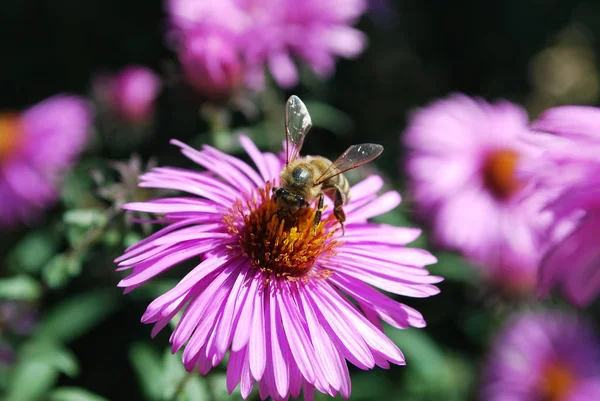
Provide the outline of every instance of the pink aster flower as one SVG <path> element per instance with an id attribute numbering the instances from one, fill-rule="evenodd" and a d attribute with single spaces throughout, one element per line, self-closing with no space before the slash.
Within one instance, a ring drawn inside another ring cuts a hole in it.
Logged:
<path id="1" fill-rule="evenodd" d="M 57 183 L 61 174 L 70 167 L 86 143 L 90 129 L 91 119 L 91 110 L 86 100 L 73 96 L 59 95 L 44 101 L 20 113 L 0 112 L 0 200 L 0 225 L 9 225 L 30 220 L 42 209 L 50 205 L 57 197 Z"/>
<path id="2" fill-rule="evenodd" d="M 195 63 L 207 63 L 202 69 L 211 72 L 219 65 L 228 67 L 224 69 L 244 70 L 246 83 L 253 88 L 260 88 L 264 79 L 264 71 L 267 66 L 276 81 L 282 87 L 291 87 L 297 84 L 298 72 L 293 59 L 305 62 L 315 73 L 325 76 L 332 75 L 337 57 L 351 58 L 360 55 L 366 44 L 366 36 L 352 26 L 366 10 L 366 0 L 340 0 L 325 2 L 317 0 L 231 0 L 219 2 L 205 2 L 201 0 L 168 0 L 167 8 L 176 37 L 180 37 L 178 48 L 181 49 L 187 35 L 201 36 L 206 35 L 205 41 L 213 41 L 216 36 L 221 45 L 210 48 L 212 57 L 195 57 Z M 182 58 L 184 69 L 187 62 Z M 241 60 L 243 67 L 237 65 Z M 209 73 L 207 79 L 213 78 Z"/>
<path id="3" fill-rule="evenodd" d="M 555 312 L 542 312 L 522 315 L 510 323 L 501 333 L 494 344 L 489 356 L 489 362 L 484 374 L 481 397 L 481 401 L 579 401 L 600 399 L 600 345 L 591 326 L 574 316 Z"/>
<path id="4" fill-rule="evenodd" d="M 539 274 L 541 292 L 546 295 L 553 286 L 559 286 L 570 301 L 581 306 L 587 304 L 597 297 L 600 290 L 600 110 L 594 107 L 574 106 L 564 106 L 551 109 L 543 113 L 532 125 L 537 130 L 553 134 L 553 138 L 544 138 L 543 146 L 547 149 L 541 158 L 532 162 L 527 168 L 538 186 L 535 190 L 549 188 L 556 189 L 560 195 L 547 204 L 546 209 L 552 212 L 555 222 L 549 229 L 552 233 L 563 230 L 567 232 L 566 237 L 551 248 L 542 261 Z"/>
<path id="5" fill-rule="evenodd" d="M 230 393 L 238 384 L 245 399 L 257 381 L 261 399 L 283 400 L 298 396 L 302 388 L 305 399 L 312 400 L 314 389 L 333 396 L 339 392 L 346 399 L 350 394 L 350 380 L 346 360 L 363 369 L 405 363 L 402 353 L 383 333 L 380 319 L 397 328 L 424 327 L 426 323 L 419 312 L 378 292 L 374 287 L 407 297 L 426 297 L 439 293 L 436 283 L 442 278 L 430 276 L 424 266 L 436 261 L 427 251 L 403 246 L 418 237 L 421 230 L 371 223 L 367 220 L 400 204 L 400 195 L 393 191 L 378 195 L 382 179 L 374 175 L 351 188 L 351 202 L 344 206 L 347 217 L 344 236 L 331 212 L 333 205 L 329 202 L 314 236 L 312 232 L 315 208 L 301 208 L 292 219 L 280 219 L 275 202 L 271 197 L 272 188 L 278 184 L 283 162 L 274 154 L 260 152 L 250 140 L 243 137 L 240 141 L 259 171 L 240 160 L 206 145 L 200 152 L 177 141 L 173 141 L 187 157 L 207 170 L 202 172 L 173 168 L 157 168 L 141 176 L 141 187 L 184 191 L 190 195 L 128 204 L 124 209 L 158 214 L 165 228 L 130 248 L 117 260 L 121 270 L 131 269 L 131 273 L 118 284 L 129 292 L 188 258 L 198 263 L 175 287 L 152 302 L 141 320 L 145 323 L 154 323 L 153 336 L 165 327 L 179 312 L 183 312 L 170 338 L 174 352 L 184 347 L 183 362 L 187 370 L 197 369 L 204 375 L 228 353 L 227 388 Z"/>
<path id="6" fill-rule="evenodd" d="M 538 148 L 522 140 L 529 132 L 527 114 L 523 109 L 507 102 L 489 103 L 457 94 L 436 102 L 414 113 L 405 132 L 404 142 L 410 149 L 407 167 L 410 180 L 409 184 L 418 212 L 432 225 L 434 241 L 441 246 L 460 251 L 481 267 L 493 283 L 511 291 L 529 291 L 535 287 L 538 263 L 547 242 L 546 228 L 550 222 L 549 213 L 539 212 L 547 196 L 542 191 L 531 197 L 522 196 L 526 184 L 516 173 L 516 169 L 523 161 L 540 153 Z"/>
<path id="7" fill-rule="evenodd" d="M 179 51 L 179 55 L 183 72 L 188 83 L 198 92 L 211 99 L 217 99 L 229 97 L 242 85 L 244 77 L 244 66 L 233 36 L 223 33 L 196 30 L 183 37 Z"/>
<path id="8" fill-rule="evenodd" d="M 102 77 L 97 80 L 96 85 L 96 89 L 102 101 L 106 103 L 115 114 L 125 121 L 135 124 L 146 122 L 151 119 L 154 113 L 156 99 L 161 89 L 162 84 L 160 78 L 150 69 L 144 66 L 131 65 L 123 69 L 113 77 Z"/>

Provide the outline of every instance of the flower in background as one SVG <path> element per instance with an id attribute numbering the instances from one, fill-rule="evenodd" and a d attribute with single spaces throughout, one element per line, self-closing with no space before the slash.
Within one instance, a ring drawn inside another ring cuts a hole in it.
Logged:
<path id="1" fill-rule="evenodd" d="M 259 172 L 242 161 L 208 146 L 199 151 L 173 140 L 187 157 L 207 170 L 202 172 L 167 167 L 157 168 L 141 176 L 141 187 L 180 190 L 190 195 L 128 204 L 123 207 L 131 211 L 155 213 L 166 227 L 127 250 L 117 261 L 121 270 L 133 270 L 118 284 L 129 292 L 184 260 L 193 259 L 198 264 L 176 286 L 152 302 L 141 319 L 145 323 L 155 323 L 152 334 L 156 334 L 181 312 L 181 317 L 170 338 L 174 352 L 184 347 L 183 362 L 187 370 L 198 369 L 203 375 L 219 363 L 230 349 L 227 373 L 227 388 L 230 393 L 239 383 L 242 396 L 246 399 L 256 381 L 261 399 L 283 400 L 298 396 L 302 388 L 305 399 L 312 400 L 314 389 L 333 396 L 339 392 L 346 399 L 350 394 L 350 379 L 346 360 L 363 369 L 405 363 L 402 353 L 383 333 L 380 319 L 397 328 L 422 327 L 426 324 L 419 312 L 380 293 L 372 285 L 391 293 L 412 297 L 426 297 L 439 293 L 436 283 L 442 278 L 430 276 L 424 266 L 435 262 L 435 258 L 425 250 L 403 247 L 419 236 L 421 230 L 371 223 L 367 219 L 390 210 L 400 203 L 400 195 L 393 191 L 377 196 L 383 181 L 374 175 L 351 188 L 351 202 L 344 206 L 347 216 L 344 236 L 331 212 L 333 204 L 329 201 L 314 236 L 312 230 L 316 210 L 311 207 L 298 210 L 295 221 L 280 219 L 270 191 L 278 182 L 283 163 L 275 154 L 260 152 L 248 138 L 240 141 Z"/>
<path id="2" fill-rule="evenodd" d="M 179 56 L 183 72 L 190 86 L 207 97 L 213 99 L 227 98 L 241 86 L 244 78 L 244 68 L 239 51 L 236 47 L 235 39 L 230 35 L 213 32 L 206 32 L 194 31 L 183 37 L 179 51 Z"/>
<path id="3" fill-rule="evenodd" d="M 186 76 L 190 80 L 190 72 L 207 71 L 206 79 L 216 79 L 212 86 L 204 82 L 199 87 L 196 79 L 201 79 L 197 73 L 192 74 L 191 85 L 202 91 L 206 86 L 222 87 L 224 82 L 237 84 L 241 71 L 247 86 L 258 90 L 263 84 L 265 67 L 269 69 L 276 82 L 287 89 L 298 83 L 298 72 L 293 59 L 297 59 L 305 63 L 319 75 L 328 76 L 333 73 L 336 57 L 352 58 L 358 56 L 367 44 L 365 34 L 351 27 L 365 11 L 367 5 L 364 0 L 339 0 L 332 2 L 313 0 L 292 1 L 288 0 L 232 0 L 216 2 L 205 2 L 201 0 L 168 0 L 167 8 L 174 31 L 175 41 Z M 195 44 L 195 50 L 190 54 L 190 41 Z"/>
<path id="4" fill-rule="evenodd" d="M 98 78 L 95 84 L 95 89 L 101 101 L 108 106 L 113 113 L 123 120 L 133 124 L 139 124 L 151 120 L 155 110 L 155 105 L 156 99 L 161 89 L 161 79 L 150 69 L 143 66 L 132 65 L 123 69 L 113 77 L 102 77 Z"/>
<path id="5" fill-rule="evenodd" d="M 10 365 L 14 362 L 15 358 L 14 344 L 9 343 L 9 338 L 14 336 L 23 337 L 30 335 L 33 331 L 37 322 L 37 308 L 31 303 L 24 301 L 10 301 L 4 300 L 0 302 L 0 367 Z"/>
<path id="6" fill-rule="evenodd" d="M 548 195 L 542 192 L 530 197 L 521 196 L 527 183 L 518 176 L 516 169 L 522 162 L 540 153 L 539 148 L 521 140 L 528 135 L 533 135 L 528 128 L 528 118 L 525 110 L 507 102 L 491 104 L 479 99 L 472 99 L 462 95 L 453 95 L 417 111 L 412 117 L 404 135 L 404 142 L 410 149 L 407 167 L 410 188 L 418 211 L 433 227 L 433 239 L 438 245 L 459 251 L 482 267 L 490 280 L 506 291 L 528 292 L 535 288 L 538 263 L 547 240 L 546 229 L 551 219 L 548 213 L 539 212 Z"/>
<path id="7" fill-rule="evenodd" d="M 559 195 L 545 206 L 553 214 L 555 221 L 549 232 L 566 231 L 562 241 L 558 241 L 545 256 L 541 265 L 539 275 L 541 292 L 546 295 L 553 286 L 559 286 L 570 301 L 581 306 L 590 303 L 600 293 L 600 109 L 594 107 L 578 106 L 564 106 L 547 110 L 533 124 L 533 129 L 556 135 L 543 141 L 543 146 L 547 149 L 538 160 L 533 161 L 527 168 L 529 174 L 537 184 L 536 190 L 550 188 L 557 191 Z"/>
<path id="8" fill-rule="evenodd" d="M 55 200 L 57 196 L 57 183 L 60 175 L 71 166 L 84 147 L 88 138 L 92 116 L 90 106 L 85 100 L 75 96 L 59 95 L 44 101 L 20 113 L 0 112 L 0 200 L 0 224 L 9 225 L 29 220 Z"/>
<path id="9" fill-rule="evenodd" d="M 510 323 L 501 333 L 494 344 L 489 356 L 489 362 L 484 374 L 481 396 L 482 401 L 531 401 L 535 400 L 552 401 L 600 400 L 600 344 L 594 334 L 594 330 L 583 321 L 574 316 L 556 312 L 540 312 L 522 315 Z"/>

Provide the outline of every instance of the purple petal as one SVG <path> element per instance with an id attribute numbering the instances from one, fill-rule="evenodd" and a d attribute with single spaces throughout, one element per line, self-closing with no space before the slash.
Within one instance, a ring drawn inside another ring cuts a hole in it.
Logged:
<path id="1" fill-rule="evenodd" d="M 268 171 L 266 162 L 263 154 L 259 150 L 256 146 L 248 137 L 244 136 L 240 136 L 240 142 L 245 151 L 246 151 L 258 169 L 263 179 L 263 183 L 269 180 L 271 177 Z"/>
<path id="2" fill-rule="evenodd" d="M 267 338 L 270 338 L 270 355 L 272 359 L 272 366 L 267 367 L 267 370 L 272 370 L 277 391 L 282 398 L 288 397 L 289 389 L 289 366 L 283 351 L 283 347 L 280 343 L 280 340 L 285 341 L 279 308 L 274 291 L 269 291 L 266 301 L 265 308 L 269 312 L 268 321 L 264 324 L 267 328 Z"/>
<path id="3" fill-rule="evenodd" d="M 254 295 L 254 303 L 252 323 L 248 345 L 250 370 L 255 380 L 260 381 L 265 371 L 266 363 L 266 341 L 264 311 L 264 289 L 258 289 Z M 260 280 L 260 276 L 253 279 L 256 281 Z M 249 293 L 249 299 L 250 301 L 253 294 Z"/>
<path id="4" fill-rule="evenodd" d="M 362 338 L 346 320 L 340 319 L 339 314 L 332 310 L 326 302 L 323 302 L 319 293 L 314 291 L 314 287 L 311 287 L 311 291 L 304 291 L 300 292 L 304 304 L 305 310 L 309 307 L 317 314 L 318 320 L 321 325 L 339 350 L 343 353 L 344 357 L 360 368 L 366 370 L 374 367 L 374 359 L 372 354 Z"/>
<path id="5" fill-rule="evenodd" d="M 284 300 L 280 291 L 277 294 L 278 302 L 281 312 L 283 326 L 290 349 L 296 363 L 301 373 L 309 382 L 313 383 L 315 379 L 315 373 L 311 365 L 316 358 L 314 354 L 314 350 L 306 333 L 300 323 L 301 319 L 296 306 L 291 299 Z"/>
<path id="6" fill-rule="evenodd" d="M 368 204 L 353 212 L 353 214 L 349 215 L 347 219 L 348 223 L 365 221 L 366 219 L 383 214 L 397 207 L 401 202 L 401 196 L 395 191 L 389 191 Z"/>

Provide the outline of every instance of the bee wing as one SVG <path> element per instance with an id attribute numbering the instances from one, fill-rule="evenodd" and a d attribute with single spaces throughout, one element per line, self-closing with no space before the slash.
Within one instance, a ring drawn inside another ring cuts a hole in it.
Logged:
<path id="1" fill-rule="evenodd" d="M 290 163 L 297 158 L 303 144 L 305 138 L 312 125 L 311 118 L 305 105 L 297 96 L 293 95 L 287 100 L 285 114 L 286 144 L 286 165 Z"/>
<path id="2" fill-rule="evenodd" d="M 331 178 L 347 171 L 358 167 L 374 160 L 383 152 L 383 146 L 378 144 L 366 143 L 364 144 L 352 145 L 326 169 L 320 177 L 315 181 L 315 185 L 319 185 Z"/>

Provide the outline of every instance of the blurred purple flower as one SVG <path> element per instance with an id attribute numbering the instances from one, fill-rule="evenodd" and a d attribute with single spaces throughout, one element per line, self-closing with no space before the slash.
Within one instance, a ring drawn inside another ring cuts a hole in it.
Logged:
<path id="1" fill-rule="evenodd" d="M 551 188 L 559 191 L 559 196 L 547 205 L 546 209 L 553 213 L 556 222 L 550 227 L 551 232 L 566 231 L 568 235 L 554 246 L 545 256 L 540 267 L 539 282 L 542 294 L 547 294 L 554 285 L 559 286 L 570 301 L 580 306 L 585 305 L 594 300 L 600 291 L 600 109 L 594 107 L 578 106 L 564 106 L 547 110 L 533 124 L 534 129 L 555 135 L 549 138 L 542 137 L 544 147 L 548 150 L 538 159 L 526 168 L 539 187 L 534 190 Z"/>
<path id="2" fill-rule="evenodd" d="M 34 305 L 25 301 L 9 300 L 4 300 L 0 302 L 0 367 L 5 366 L 9 366 L 15 361 L 15 351 L 13 347 L 14 344 L 9 343 L 8 333 L 12 336 L 27 336 L 32 333 L 37 323 L 38 316 L 37 309 Z"/>
<path id="3" fill-rule="evenodd" d="M 293 58 L 304 62 L 319 75 L 328 76 L 333 73 L 336 57 L 352 58 L 360 54 L 366 45 L 366 38 L 363 33 L 351 27 L 366 10 L 366 0 L 337 0 L 333 1 L 307 0 L 292 1 L 288 0 L 233 0 L 218 2 L 204 2 L 200 0 L 168 0 L 167 7 L 180 47 L 188 35 L 218 37 L 225 47 L 222 56 L 216 59 L 230 63 L 239 57 L 244 66 L 235 70 L 244 70 L 246 83 L 252 88 L 260 88 L 264 80 L 264 71 L 267 65 L 276 82 L 286 89 L 297 84 L 298 74 Z M 199 57 L 196 62 L 208 62 L 211 58 Z M 214 70 L 214 65 L 203 67 L 207 71 Z"/>
<path id="4" fill-rule="evenodd" d="M 489 356 L 489 362 L 484 374 L 481 396 L 481 401 L 571 401 L 596 400 L 600 399 L 600 345 L 593 329 L 584 322 L 573 316 L 555 312 L 523 314 L 508 325 L 498 337 Z"/>
<path id="5" fill-rule="evenodd" d="M 149 305 L 142 319 L 143 323 L 156 323 L 151 335 L 156 335 L 182 310 L 181 318 L 170 338 L 174 352 L 184 347 L 183 362 L 187 370 L 198 369 L 203 375 L 219 363 L 230 349 L 226 388 L 231 392 L 240 383 L 242 398 L 247 398 L 256 380 L 261 399 L 283 400 L 298 396 L 302 388 L 306 400 L 313 400 L 313 388 L 333 396 L 339 392 L 346 399 L 350 394 L 350 380 L 346 360 L 363 369 L 405 363 L 402 353 L 383 333 L 380 319 L 397 328 L 422 327 L 426 324 L 419 312 L 380 293 L 371 286 L 396 294 L 412 297 L 426 297 L 439 293 L 436 283 L 442 278 L 430 276 L 423 266 L 435 262 L 435 258 L 425 250 L 403 247 L 419 236 L 421 230 L 370 223 L 367 219 L 395 208 L 401 201 L 396 191 L 376 195 L 384 182 L 374 175 L 351 188 L 351 202 L 344 207 L 347 217 L 345 234 L 342 238 L 329 201 L 315 236 L 312 232 L 315 210 L 311 207 L 298 210 L 294 219 L 280 220 L 275 202 L 271 198 L 272 187 L 278 183 L 283 163 L 275 154 L 260 152 L 248 138 L 242 138 L 241 142 L 259 172 L 242 161 L 206 145 L 200 152 L 175 140 L 183 154 L 208 171 L 198 172 L 173 168 L 157 168 L 141 176 L 141 187 L 178 190 L 189 193 L 187 197 L 157 199 L 125 205 L 126 210 L 159 214 L 165 228 L 130 248 L 117 261 L 121 270 L 134 269 L 118 284 L 129 292 L 184 260 L 201 261 L 174 287 Z"/>
<path id="6" fill-rule="evenodd" d="M 8 301 L 0 301 L 0 332 L 10 332 L 14 334 L 23 336 L 28 335 L 32 332 L 37 322 L 37 308 L 30 303 L 25 301 Z"/>
<path id="7" fill-rule="evenodd" d="M 413 114 L 404 136 L 404 142 L 410 149 L 407 168 L 410 180 L 409 184 L 418 212 L 433 225 L 433 239 L 438 245 L 460 251 L 482 268 L 492 282 L 509 291 L 528 292 L 535 288 L 538 263 L 547 240 L 546 229 L 551 221 L 551 214 L 539 212 L 548 196 L 542 192 L 527 198 L 522 197 L 522 190 L 527 184 L 516 175 L 516 167 L 525 160 L 540 153 L 538 148 L 521 140 L 529 134 L 527 113 L 522 109 L 507 102 L 489 103 L 457 94 L 435 102 Z"/>
<path id="8" fill-rule="evenodd" d="M 89 104 L 83 99 L 74 96 L 60 95 L 44 101 L 20 113 L 0 113 L 0 200 L 0 225 L 9 225 L 29 220 L 57 198 L 57 181 L 62 172 L 69 168 L 82 150 L 88 138 L 92 116 Z"/>
<path id="9" fill-rule="evenodd" d="M 244 66 L 234 38 L 230 35 L 220 34 L 216 32 L 206 32 L 194 31 L 183 38 L 179 52 L 179 56 L 184 74 L 189 84 L 197 91 L 212 99 L 228 98 L 242 84 L 244 77 Z"/>
<path id="10" fill-rule="evenodd" d="M 95 89 L 103 102 L 118 116 L 123 120 L 133 124 L 137 124 L 146 122 L 151 119 L 154 113 L 156 100 L 161 88 L 161 79 L 150 69 L 143 66 L 132 65 L 122 69 L 117 75 L 110 77 L 101 77 L 96 80 L 95 85 Z"/>
<path id="11" fill-rule="evenodd" d="M 0 337 L 0 368 L 12 365 L 16 359 L 16 354 L 14 349 L 11 345 L 6 342 Z"/>

